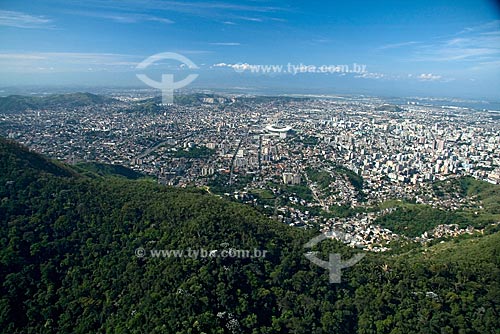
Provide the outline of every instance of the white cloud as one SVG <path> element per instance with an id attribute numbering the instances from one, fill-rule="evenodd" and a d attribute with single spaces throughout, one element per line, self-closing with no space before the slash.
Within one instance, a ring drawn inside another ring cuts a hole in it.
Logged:
<path id="1" fill-rule="evenodd" d="M 161 12 L 180 13 L 200 17 L 208 18 L 226 24 L 232 24 L 237 20 L 260 22 L 264 20 L 281 20 L 274 17 L 277 13 L 288 11 L 290 10 L 286 7 L 268 6 L 260 4 L 256 5 L 248 4 L 242 4 L 220 1 L 189 1 L 167 0 L 122 0 L 118 1 L 104 0 L 87 0 L 81 4 L 90 8 L 103 9 L 100 11 L 112 11 L 117 12 L 134 11 L 138 13 L 146 12 L 153 12 L 157 13 Z M 273 14 L 273 18 L 268 16 Z"/>
<path id="2" fill-rule="evenodd" d="M 12 11 L 0 10 L 0 25 L 21 28 L 52 28 L 51 24 L 52 20 L 47 18 L 43 16 L 35 16 L 20 12 L 16 11 Z"/>
<path id="3" fill-rule="evenodd" d="M 66 13 L 72 14 L 89 17 L 106 19 L 111 20 L 115 22 L 122 23 L 126 23 L 151 22 L 157 22 L 167 24 L 171 24 L 175 22 L 170 19 L 158 16 L 146 14 L 139 13 L 121 12 L 106 12 L 84 11 L 69 11 Z"/>
<path id="4" fill-rule="evenodd" d="M 90 68 L 96 71 L 100 70 L 107 71 L 135 71 L 136 66 L 149 55 L 139 55 L 108 53 L 89 53 L 67 52 L 41 52 L 19 53 L 0 53 L 0 72 L 5 73 L 23 73 L 43 68 L 48 68 L 53 67 L 62 72 L 86 70 Z M 184 54 L 195 54 L 204 53 L 207 51 L 195 50 L 181 50 L 177 53 Z M 154 66 L 165 66 L 167 65 L 158 61 Z M 173 68 L 184 68 L 176 64 Z"/>
<path id="5" fill-rule="evenodd" d="M 482 31 L 487 30 L 498 30 L 500 27 L 500 20 L 495 20 L 486 23 L 469 27 L 465 28 L 457 34 L 462 34 L 466 33 Z"/>
<path id="6" fill-rule="evenodd" d="M 379 47 L 378 50 L 398 49 L 398 52 L 406 52 L 407 57 L 402 59 L 402 61 L 436 62 L 447 62 L 446 66 L 452 66 L 458 64 L 462 67 L 460 71 L 475 70 L 483 69 L 488 70 L 495 66 L 500 59 L 500 20 L 495 20 L 478 25 L 465 28 L 455 34 L 431 40 L 427 42 L 411 41 L 384 45 Z M 431 80 L 423 77 L 422 80 Z"/>
<path id="7" fill-rule="evenodd" d="M 478 62 L 488 60 L 500 59 L 500 35 L 497 30 L 489 31 L 484 31 L 488 29 L 494 29 L 499 26 L 500 21 L 493 21 L 488 23 L 474 27 L 467 28 L 458 33 L 453 38 L 443 39 L 435 43 L 424 45 L 418 45 L 415 49 L 415 56 L 413 60 L 422 61 L 461 61 Z"/>
<path id="8" fill-rule="evenodd" d="M 38 54 L 25 54 L 7 53 L 0 53 L 0 62 L 2 59 L 13 60 L 42 60 L 47 58 L 43 56 Z"/>
<path id="9" fill-rule="evenodd" d="M 263 19 L 262 18 L 254 17 L 250 17 L 240 16 L 235 18 L 246 21 L 255 22 L 263 22 Z"/>
<path id="10" fill-rule="evenodd" d="M 434 81 L 438 80 L 442 78 L 442 76 L 433 74 L 431 73 L 423 73 L 417 76 L 417 78 L 421 81 Z"/>
<path id="11" fill-rule="evenodd" d="M 382 73 L 370 72 L 364 72 L 360 74 L 355 76 L 355 78 L 373 79 L 382 79 L 386 78 L 386 75 Z"/>
<path id="12" fill-rule="evenodd" d="M 23 72 L 38 71 L 55 68 L 60 71 L 76 71 L 89 68 L 105 70 L 110 69 L 129 69 L 135 67 L 141 59 L 137 56 L 107 53 L 82 53 L 60 52 L 35 52 L 33 53 L 0 53 L 0 66 L 1 72 L 14 72 L 12 73 Z"/>
<path id="13" fill-rule="evenodd" d="M 495 60 L 489 61 L 480 62 L 471 68 L 471 70 L 483 70 L 498 71 L 500 68 L 500 58 L 499 60 Z"/>
<path id="14" fill-rule="evenodd" d="M 219 46 L 237 46 L 241 45 L 240 43 L 236 42 L 217 42 L 213 43 L 209 43 L 210 45 Z"/>
<path id="15" fill-rule="evenodd" d="M 214 67 L 219 67 L 223 68 L 224 67 L 231 68 L 237 71 L 245 71 L 250 69 L 254 66 L 256 66 L 257 65 L 252 65 L 248 63 L 240 63 L 230 64 L 222 62 L 223 63 L 218 63 L 211 66 Z"/>

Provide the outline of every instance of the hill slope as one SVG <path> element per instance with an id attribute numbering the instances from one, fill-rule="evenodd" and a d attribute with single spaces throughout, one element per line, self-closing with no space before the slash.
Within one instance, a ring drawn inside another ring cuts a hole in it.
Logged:
<path id="1" fill-rule="evenodd" d="M 74 108 L 86 106 L 99 105 L 108 103 L 117 102 L 114 99 L 89 93 L 70 93 L 68 94 L 54 94 L 43 97 L 16 95 L 12 95 L 5 97 L 0 97 L 0 113 L 14 113 L 23 111 L 27 109 L 45 109 L 58 107 L 69 108 Z"/>
<path id="2" fill-rule="evenodd" d="M 92 174 L 105 177 L 108 176 L 121 177 L 129 179 L 136 180 L 147 176 L 130 168 L 123 166 L 119 165 L 109 164 L 94 162 L 81 162 L 72 167 L 82 173 L 90 173 L 89 177 L 93 175 Z"/>
<path id="3" fill-rule="evenodd" d="M 147 182 L 113 178 L 88 178 L 0 138 L 0 331 L 6 333 L 46 332 L 51 333 L 282 333 L 415 333 L 470 332 L 493 333 L 499 328 L 499 256 L 500 234 L 434 246 L 428 250 L 416 249 L 397 256 L 369 255 L 352 268 L 342 270 L 342 284 L 328 284 L 327 271 L 312 264 L 305 258 L 303 244 L 317 233 L 293 229 L 265 218 L 251 208 L 223 200 L 198 189 L 172 189 Z M 217 250 L 218 257 L 153 257 L 152 250 L 182 250 L 186 256 L 189 250 Z M 317 247 L 323 259 L 333 252 L 349 259 L 355 251 L 332 241 L 324 241 Z M 245 250 L 267 250 L 266 257 L 242 258 L 220 255 L 231 248 Z"/>

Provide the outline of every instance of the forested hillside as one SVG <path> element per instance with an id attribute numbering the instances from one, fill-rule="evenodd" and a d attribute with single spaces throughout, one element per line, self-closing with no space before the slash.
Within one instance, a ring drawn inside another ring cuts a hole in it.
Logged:
<path id="1" fill-rule="evenodd" d="M 219 198 L 201 189 L 178 189 L 161 186 L 145 180 L 108 177 L 100 169 L 90 173 L 51 161 L 9 141 L 0 138 L 0 333 L 352 333 L 498 333 L 500 290 L 500 236 L 498 232 L 478 237 L 449 241 L 426 248 L 420 247 L 388 254 L 368 254 L 358 264 L 342 271 L 342 284 L 329 284 L 327 271 L 312 264 L 304 256 L 306 242 L 317 235 L 316 231 L 295 229 L 268 219 L 251 208 Z M 266 256 L 257 258 L 210 257 L 202 258 L 155 258 L 149 255 L 151 250 L 219 249 L 267 250 Z M 316 247 L 323 259 L 328 259 L 328 253 L 341 253 L 345 260 L 358 251 L 333 241 L 324 241 Z M 143 248 L 146 256 L 138 257 L 135 250 Z"/>

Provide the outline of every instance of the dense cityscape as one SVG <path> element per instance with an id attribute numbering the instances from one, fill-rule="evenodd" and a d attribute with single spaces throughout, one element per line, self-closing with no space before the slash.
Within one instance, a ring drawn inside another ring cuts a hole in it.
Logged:
<path id="1" fill-rule="evenodd" d="M 22 112 L 0 114 L 0 135 L 13 139 L 52 158 L 75 164 L 90 161 L 127 166 L 150 177 L 159 183 L 177 187 L 201 187 L 207 191 L 255 206 L 273 218 L 296 227 L 320 227 L 323 231 L 340 230 L 353 234 L 350 245 L 381 252 L 391 240 L 399 240 L 401 236 L 376 224 L 376 218 L 395 210 L 394 200 L 426 205 L 451 211 L 471 207 L 477 203 L 460 196 L 438 196 L 433 184 L 462 176 L 468 176 L 495 184 L 500 183 L 500 129 L 497 113 L 458 107 L 427 105 L 409 101 L 402 105 L 387 104 L 380 98 L 356 97 L 317 98 L 303 97 L 268 97 L 233 95 L 195 94 L 184 97 L 183 103 L 163 105 L 155 99 L 128 92 L 116 95 L 108 103 L 88 106 L 29 109 Z M 421 242 L 442 236 L 473 232 L 474 228 L 457 229 L 456 225 L 448 224 L 415 238 Z"/>

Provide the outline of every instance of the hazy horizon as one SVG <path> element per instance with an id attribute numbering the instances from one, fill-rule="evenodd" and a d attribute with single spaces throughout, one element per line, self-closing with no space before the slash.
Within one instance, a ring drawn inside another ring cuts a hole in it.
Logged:
<path id="1" fill-rule="evenodd" d="M 280 91 L 290 93 L 357 94 L 400 96 L 432 96 L 500 100 L 500 13 L 494 1 L 455 1 L 447 0 L 404 3 L 388 1 L 379 2 L 357 1 L 346 3 L 321 2 L 313 5 L 292 1 L 245 1 L 241 3 L 197 1 L 188 2 L 127 0 L 119 2 L 107 1 L 72 1 L 49 0 L 35 3 L 4 1 L 0 6 L 0 86 L 51 86 L 148 87 L 137 78 L 137 74 L 146 73 L 156 81 L 163 74 L 172 74 L 177 82 L 193 72 L 199 76 L 186 88 L 201 89 L 242 89 Z M 194 66 L 188 66 L 177 60 L 158 61 L 150 68 L 138 71 L 137 66 L 148 57 L 162 52 L 172 52 L 187 58 Z"/>

